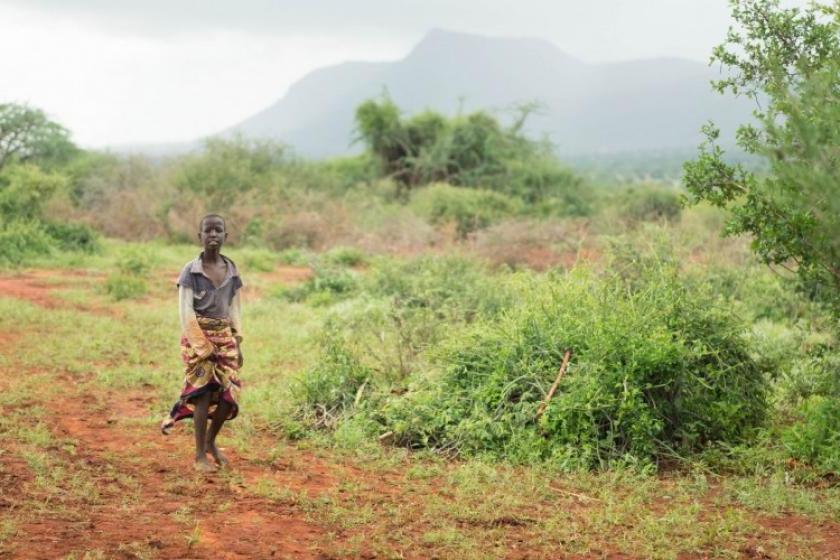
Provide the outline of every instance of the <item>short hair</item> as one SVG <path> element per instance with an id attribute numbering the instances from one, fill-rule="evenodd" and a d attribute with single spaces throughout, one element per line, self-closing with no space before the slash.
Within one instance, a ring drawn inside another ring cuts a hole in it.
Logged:
<path id="1" fill-rule="evenodd" d="M 217 218 L 221 220 L 226 231 L 226 221 L 224 217 L 218 214 L 212 213 L 204 216 L 200 221 L 199 226 L 200 231 L 203 227 L 203 223 L 208 219 L 213 218 Z"/>

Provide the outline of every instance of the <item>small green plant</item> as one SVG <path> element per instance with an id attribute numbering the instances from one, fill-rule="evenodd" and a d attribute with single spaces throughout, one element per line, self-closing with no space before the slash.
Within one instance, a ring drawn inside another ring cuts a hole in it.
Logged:
<path id="1" fill-rule="evenodd" d="M 122 273 L 111 274 L 106 280 L 105 285 L 106 292 L 118 301 L 129 299 L 135 299 L 143 296 L 148 293 L 148 286 L 146 280 L 141 277 L 129 275 Z"/>
<path id="2" fill-rule="evenodd" d="M 190 534 L 185 537 L 188 550 L 200 543 L 201 533 L 200 525 L 198 521 L 196 521 L 193 529 Z"/>
<path id="3" fill-rule="evenodd" d="M 122 252 L 117 260 L 117 271 L 108 276 L 105 283 L 105 291 L 116 300 L 135 299 L 143 296 L 149 291 L 146 277 L 152 268 L 152 258 L 147 250 L 137 247 L 130 247 Z"/>
<path id="4" fill-rule="evenodd" d="M 306 301 L 314 305 L 324 305 L 332 303 L 338 298 L 346 297 L 358 287 L 357 275 L 351 270 L 327 266 L 316 266 L 313 276 L 298 286 L 291 288 L 278 290 L 275 294 L 290 301 L 297 302 Z"/>

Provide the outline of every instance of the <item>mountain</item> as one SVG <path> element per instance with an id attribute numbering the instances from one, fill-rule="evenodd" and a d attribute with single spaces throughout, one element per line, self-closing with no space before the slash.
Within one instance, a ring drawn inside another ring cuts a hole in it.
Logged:
<path id="1" fill-rule="evenodd" d="M 429 108 L 449 114 L 480 109 L 495 111 L 504 119 L 514 106 L 535 100 L 542 109 L 530 118 L 525 131 L 534 137 L 548 137 L 563 154 L 615 153 L 683 149 L 696 146 L 700 140 L 699 127 L 711 118 L 726 131 L 750 118 L 751 105 L 745 100 L 735 100 L 713 93 L 708 82 L 720 75 L 702 63 L 683 59 L 665 58 L 594 64 L 575 59 L 545 40 L 522 38 L 495 38 L 437 30 L 430 32 L 404 59 L 392 62 L 349 62 L 315 70 L 293 85 L 275 104 L 221 133 L 278 139 L 295 147 L 299 154 L 316 157 L 352 152 L 354 110 L 361 102 L 386 92 L 408 115 Z"/>

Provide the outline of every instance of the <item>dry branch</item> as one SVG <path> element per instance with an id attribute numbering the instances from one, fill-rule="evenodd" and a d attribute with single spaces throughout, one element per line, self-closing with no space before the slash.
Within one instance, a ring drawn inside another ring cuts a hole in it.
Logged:
<path id="1" fill-rule="evenodd" d="M 537 420 L 542 416 L 550 401 L 556 391 L 568 365 L 571 355 L 571 350 L 567 350 L 564 355 L 563 361 L 557 376 L 543 402 L 541 403 L 536 415 Z"/>

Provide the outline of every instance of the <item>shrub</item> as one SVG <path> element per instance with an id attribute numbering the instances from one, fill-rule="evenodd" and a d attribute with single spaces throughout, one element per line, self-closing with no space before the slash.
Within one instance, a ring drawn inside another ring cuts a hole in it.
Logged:
<path id="1" fill-rule="evenodd" d="M 714 296 L 685 288 L 670 269 L 648 271 L 643 282 L 630 286 L 619 276 L 598 277 L 586 270 L 523 285 L 519 306 L 491 321 L 481 321 L 462 339 L 454 341 L 440 360 L 440 376 L 415 378 L 412 391 L 392 399 L 372 413 L 385 430 L 392 431 L 396 442 L 410 447 L 428 447 L 467 455 L 486 454 L 515 461 L 549 460 L 568 468 L 603 466 L 616 462 L 647 463 L 665 454 L 694 451 L 716 442 L 737 442 L 748 438 L 765 417 L 766 383 L 761 367 L 750 358 L 740 323 L 714 304 Z M 556 394 L 538 423 L 535 413 L 556 373 L 565 349 L 573 349 L 572 363 Z"/>
<path id="2" fill-rule="evenodd" d="M 659 221 L 663 220 L 672 221 L 676 220 L 681 216 L 682 204 L 679 194 L 671 190 L 650 186 L 645 186 L 640 188 L 630 188 L 623 195 L 620 205 L 620 209 L 624 217 L 632 222 L 651 221 Z"/>
<path id="3" fill-rule="evenodd" d="M 123 249 L 117 259 L 117 271 L 108 276 L 105 283 L 105 291 L 116 300 L 132 299 L 141 297 L 148 293 L 148 288 L 146 277 L 153 267 L 154 256 L 149 250 L 138 247 L 128 247 Z"/>
<path id="4" fill-rule="evenodd" d="M 309 264 L 311 260 L 311 257 L 309 253 L 299 248 L 290 248 L 282 251 L 278 254 L 278 260 L 283 264 L 295 266 L 305 266 Z"/>
<path id="5" fill-rule="evenodd" d="M 365 385 L 371 374 L 370 370 L 361 364 L 353 354 L 348 351 L 341 336 L 328 325 L 321 341 L 322 355 L 318 363 L 302 375 L 293 387 L 293 396 L 298 404 L 295 415 L 309 426 L 315 428 L 334 428 L 339 420 L 358 402 Z"/>
<path id="6" fill-rule="evenodd" d="M 359 284 L 355 273 L 346 269 L 327 266 L 315 266 L 313 275 L 300 285 L 282 291 L 278 295 L 290 301 L 297 302 L 305 300 L 314 305 L 324 305 L 332 303 L 338 298 L 345 297 L 354 291 Z"/>
<path id="7" fill-rule="evenodd" d="M 29 220 L 36 220 L 42 218 L 44 203 L 56 192 L 64 188 L 67 182 L 65 177 L 57 173 L 44 171 L 35 165 L 29 164 L 7 166 L 0 174 L 0 217 L 6 219 Z"/>
<path id="8" fill-rule="evenodd" d="M 44 227 L 46 232 L 56 241 L 60 249 L 66 251 L 76 251 L 91 254 L 99 252 L 101 248 L 98 234 L 85 224 L 73 223 L 47 223 Z"/>
<path id="9" fill-rule="evenodd" d="M 840 397 L 814 396 L 806 400 L 800 408 L 801 421 L 790 426 L 784 430 L 782 439 L 786 448 L 793 458 L 807 463 L 824 472 L 831 473 L 840 473 Z"/>
<path id="10" fill-rule="evenodd" d="M 521 202 L 502 194 L 486 190 L 455 187 L 445 184 L 436 184 L 420 190 L 413 196 L 411 204 L 417 213 L 435 224 L 454 223 L 460 238 L 465 238 L 471 233 L 518 212 L 521 207 Z"/>
<path id="11" fill-rule="evenodd" d="M 152 267 L 153 258 L 151 252 L 138 247 L 129 247 L 122 251 L 117 260 L 117 267 L 121 274 L 125 276 L 144 276 L 149 273 Z"/>
<path id="12" fill-rule="evenodd" d="M 506 296 L 505 286 L 493 279 L 481 265 L 463 258 L 426 256 L 403 261 L 381 258 L 374 260 L 368 273 L 338 303 L 336 295 L 306 288 L 299 293 L 283 293 L 284 297 L 295 299 L 305 298 L 310 303 L 335 303 L 329 316 L 325 339 L 337 340 L 334 333 L 343 333 L 342 349 L 369 372 L 369 388 L 380 393 L 402 390 L 404 381 L 413 373 L 424 369 L 428 364 L 426 353 L 447 337 L 447 333 L 479 318 L 497 313 L 503 306 Z M 328 369 L 332 354 L 321 357 L 319 368 Z"/>
<path id="13" fill-rule="evenodd" d="M 0 265 L 20 265 L 32 258 L 51 254 L 56 248 L 55 239 L 46 232 L 42 224 L 34 221 L 20 221 L 16 220 L 0 226 Z"/>
<path id="14" fill-rule="evenodd" d="M 509 301 L 503 285 L 490 275 L 486 267 L 472 260 L 456 256 L 441 256 L 425 255 L 413 259 L 398 261 L 383 259 L 376 260 L 366 278 L 365 290 L 375 296 L 388 298 L 403 307 L 431 309 L 441 320 L 469 321 L 478 317 L 497 313 Z"/>
<path id="15" fill-rule="evenodd" d="M 175 185 L 184 191 L 191 191 L 207 198 L 210 207 L 218 209 L 231 206 L 238 196 L 250 190 L 266 190 L 275 182 L 277 173 L 287 162 L 286 147 L 270 140 L 247 140 L 241 136 L 230 139 L 213 138 L 206 141 L 202 152 L 185 157 L 175 177 Z"/>
<path id="16" fill-rule="evenodd" d="M 279 259 L 276 253 L 269 250 L 252 248 L 248 248 L 240 251 L 239 253 L 241 261 L 245 269 L 248 270 L 263 272 L 270 272 L 274 270 Z"/>
<path id="17" fill-rule="evenodd" d="M 332 265 L 352 267 L 362 265 L 366 263 L 366 258 L 364 253 L 357 248 L 351 247 L 338 246 L 331 249 L 323 256 L 323 260 L 327 263 Z"/>

